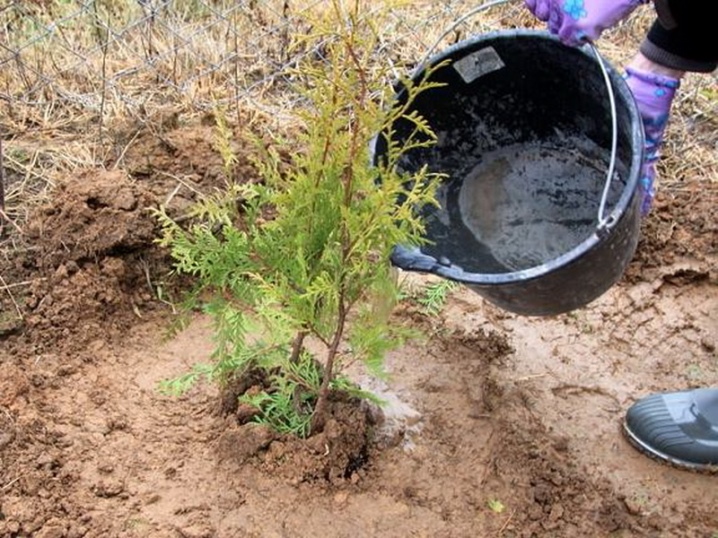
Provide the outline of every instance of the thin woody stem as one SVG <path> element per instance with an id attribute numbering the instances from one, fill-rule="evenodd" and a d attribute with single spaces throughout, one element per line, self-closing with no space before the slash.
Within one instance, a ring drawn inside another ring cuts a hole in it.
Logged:
<path id="1" fill-rule="evenodd" d="M 334 365 L 346 322 L 346 313 L 344 306 L 343 292 L 340 297 L 340 302 L 337 325 L 332 342 L 327 354 L 327 359 L 318 398 L 312 418 L 311 429 L 311 433 L 316 433 L 322 430 L 325 424 L 328 405 L 329 387 L 333 377 Z"/>
<path id="2" fill-rule="evenodd" d="M 0 137 L 0 237 L 2 237 L 4 233 L 4 225 L 3 221 L 5 220 L 5 201 L 4 178 L 4 173 L 3 150 L 2 140 Z"/>

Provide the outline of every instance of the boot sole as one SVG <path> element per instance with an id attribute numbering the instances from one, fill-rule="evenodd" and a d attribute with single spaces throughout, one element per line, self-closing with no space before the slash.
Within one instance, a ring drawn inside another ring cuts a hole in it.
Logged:
<path id="1" fill-rule="evenodd" d="M 698 464 L 679 459 L 654 449 L 644 443 L 634 435 L 629 428 L 627 423 L 624 419 L 622 430 L 629 443 L 644 454 L 655 460 L 681 470 L 685 470 L 703 474 L 714 475 L 718 475 L 718 465 L 706 464 Z"/>

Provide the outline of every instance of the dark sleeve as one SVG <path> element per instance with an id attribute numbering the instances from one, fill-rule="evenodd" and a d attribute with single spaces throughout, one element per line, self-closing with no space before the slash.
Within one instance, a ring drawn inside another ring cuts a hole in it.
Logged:
<path id="1" fill-rule="evenodd" d="M 651 27 L 641 47 L 641 52 L 650 60 L 669 68 L 692 72 L 711 72 L 718 67 L 718 42 L 716 38 L 714 21 L 712 15 L 712 0 L 653 0 L 658 17 Z"/>

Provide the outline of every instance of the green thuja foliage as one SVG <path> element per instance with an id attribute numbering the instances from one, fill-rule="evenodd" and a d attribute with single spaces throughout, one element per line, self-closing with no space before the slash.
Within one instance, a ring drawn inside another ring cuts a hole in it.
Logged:
<path id="1" fill-rule="evenodd" d="M 420 306 L 423 313 L 429 316 L 436 316 L 440 314 L 446 304 L 450 294 L 458 288 L 459 284 L 455 282 L 447 280 L 441 280 L 427 285 L 423 290 L 422 294 L 416 299 Z"/>
<path id="2" fill-rule="evenodd" d="M 226 191 L 203 200 L 194 210 L 192 224 L 185 229 L 162 212 L 158 213 L 163 230 L 162 243 L 170 248 L 178 271 L 195 276 L 214 324 L 216 343 L 212 364 L 195 367 L 193 371 L 166 384 L 167 389 L 183 390 L 202 375 L 223 383 L 252 371 L 263 371 L 271 383 L 259 393 L 240 397 L 258 409 L 257 419 L 280 431 L 305 436 L 323 428 L 330 390 L 345 390 L 367 397 L 341 375 L 346 364 L 362 361 L 374 374 L 381 374 L 384 354 L 401 342 L 401 332 L 390 324 L 390 314 L 399 291 L 388 257 L 395 244 L 420 244 L 423 228 L 417 211 L 426 204 L 434 204 L 439 177 L 424 170 L 410 175 L 401 172 L 399 161 L 408 150 L 432 144 L 435 138 L 428 124 L 408 107 L 419 93 L 432 89 L 433 83 L 403 81 L 409 99 L 401 104 L 393 101 L 394 92 L 387 82 L 390 68 L 376 61 L 382 15 L 373 1 L 332 1 L 308 16 L 311 33 L 297 40 L 296 47 L 313 52 L 293 73 L 304 102 L 297 114 L 301 127 L 292 139 L 261 146 L 256 160 L 263 182 L 230 185 Z M 388 146 L 384 162 L 372 167 L 371 143 L 378 132 Z M 413 132 L 399 140 L 392 127 L 400 118 Z M 289 162 L 283 162 L 279 152 L 292 155 Z"/>

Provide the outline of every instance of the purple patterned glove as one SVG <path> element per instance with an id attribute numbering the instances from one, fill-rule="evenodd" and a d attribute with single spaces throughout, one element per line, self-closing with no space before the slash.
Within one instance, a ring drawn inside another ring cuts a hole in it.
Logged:
<path id="1" fill-rule="evenodd" d="M 631 68 L 626 68 L 626 82 L 632 92 L 643 121 L 645 136 L 645 155 L 639 184 L 642 196 L 641 212 L 644 217 L 650 210 L 655 193 L 656 164 L 659 157 L 659 149 L 662 142 L 665 129 L 669 118 L 671 105 L 676 91 L 680 85 L 680 80 L 667 76 L 641 71 Z"/>
<path id="2" fill-rule="evenodd" d="M 564 44 L 577 47 L 586 41 L 594 41 L 599 38 L 602 32 L 629 16 L 638 5 L 648 3 L 649 0 L 525 0 L 526 6 L 538 19 L 548 23 L 549 31 L 559 37 Z"/>

